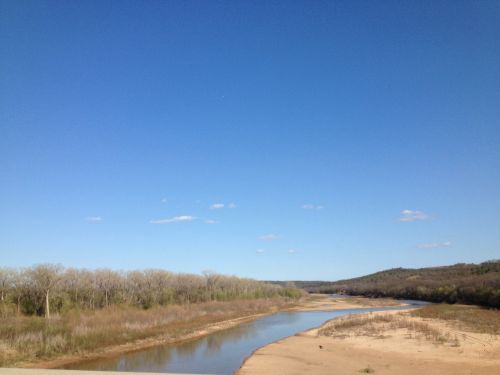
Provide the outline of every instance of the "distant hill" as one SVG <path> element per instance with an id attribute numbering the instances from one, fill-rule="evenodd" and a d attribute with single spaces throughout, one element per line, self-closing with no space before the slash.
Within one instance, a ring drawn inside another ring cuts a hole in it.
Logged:
<path id="1" fill-rule="evenodd" d="M 500 308 L 500 261 L 496 260 L 477 264 L 457 264 L 449 266 L 414 269 L 399 268 L 391 269 L 360 277 L 332 282 L 318 281 L 294 281 L 295 285 L 309 292 L 324 293 L 341 293 L 374 297 L 388 297 L 423 300 L 435 302 L 440 302 L 474 304 Z"/>

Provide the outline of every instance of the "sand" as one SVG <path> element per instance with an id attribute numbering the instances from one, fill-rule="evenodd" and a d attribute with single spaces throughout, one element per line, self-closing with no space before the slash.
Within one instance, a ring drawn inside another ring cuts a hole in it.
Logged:
<path id="1" fill-rule="evenodd" d="M 500 374 L 500 336 L 496 336 L 462 331 L 452 324 L 437 320 L 424 320 L 430 326 L 459 339 L 459 344 L 451 342 L 440 343 L 420 337 L 410 337 L 406 329 L 394 329 L 383 332 L 377 337 L 359 336 L 354 335 L 344 338 L 318 335 L 318 329 L 313 329 L 273 343 L 259 349 L 245 361 L 237 374 L 242 375 L 265 374 L 358 374 L 363 373 L 386 374 L 422 374 L 429 375 L 438 374 L 443 375 L 454 374 Z M 421 318 L 405 316 L 405 320 L 422 321 Z M 384 314 L 409 314 L 398 312 L 384 312 Z"/>
<path id="2" fill-rule="evenodd" d="M 323 311 L 338 310 L 353 309 L 374 308 L 378 308 L 390 306 L 406 306 L 407 304 L 394 299 L 375 299 L 362 297 L 336 298 L 332 298 L 328 295 L 316 294 L 311 294 L 308 299 L 307 299 L 298 305 L 294 307 L 287 309 L 287 311 Z"/>

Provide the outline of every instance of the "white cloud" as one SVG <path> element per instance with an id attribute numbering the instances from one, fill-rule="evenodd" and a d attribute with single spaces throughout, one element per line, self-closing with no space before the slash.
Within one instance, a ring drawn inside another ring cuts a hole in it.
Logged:
<path id="1" fill-rule="evenodd" d="M 256 253 L 261 254 L 265 252 L 265 250 L 263 249 L 258 249 L 257 248 Z"/>
<path id="2" fill-rule="evenodd" d="M 324 209 L 324 206 L 320 205 L 310 204 L 305 204 L 301 206 L 302 209 L 311 210 L 320 210 Z"/>
<path id="3" fill-rule="evenodd" d="M 213 204 L 208 208 L 212 210 L 216 209 L 220 209 L 224 208 L 225 205 L 222 203 L 216 203 L 214 204 Z"/>
<path id="4" fill-rule="evenodd" d="M 406 209 L 400 212 L 401 216 L 398 220 L 404 222 L 409 222 L 427 220 L 430 218 L 429 215 L 421 211 L 415 210 L 410 210 Z"/>
<path id="5" fill-rule="evenodd" d="M 298 251 L 294 249 L 290 249 L 289 248 L 288 253 L 293 254 L 297 252 Z"/>
<path id="6" fill-rule="evenodd" d="M 259 240 L 268 241 L 276 240 L 280 238 L 278 235 L 272 234 L 266 234 L 268 235 L 263 235 L 258 237 Z"/>
<path id="7" fill-rule="evenodd" d="M 451 242 L 450 241 L 447 241 L 443 242 L 425 243 L 417 245 L 418 248 L 423 249 L 429 249 L 442 248 L 446 248 L 451 246 Z"/>
<path id="8" fill-rule="evenodd" d="M 208 219 L 204 221 L 206 222 L 204 223 L 209 224 L 217 224 L 218 222 L 219 221 Z"/>
<path id="9" fill-rule="evenodd" d="M 103 221 L 103 218 L 99 216 L 92 216 L 90 217 L 86 217 L 85 220 L 87 221 L 94 222 L 98 222 Z"/>
<path id="10" fill-rule="evenodd" d="M 237 207 L 236 204 L 231 202 L 232 203 L 227 204 L 221 203 L 215 203 L 209 206 L 209 209 L 213 210 L 217 209 L 221 209 L 226 208 L 233 209 Z"/>
<path id="11" fill-rule="evenodd" d="M 178 222 L 186 222 L 195 220 L 196 218 L 192 216 L 186 215 L 181 215 L 183 216 L 178 216 L 171 218 L 162 219 L 156 220 L 151 220 L 150 223 L 153 224 L 168 224 Z"/>

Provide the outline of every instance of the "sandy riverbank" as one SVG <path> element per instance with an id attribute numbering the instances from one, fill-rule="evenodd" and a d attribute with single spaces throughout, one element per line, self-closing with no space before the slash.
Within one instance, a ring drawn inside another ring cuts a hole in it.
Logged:
<path id="1" fill-rule="evenodd" d="M 374 308 L 379 308 L 391 306 L 405 306 L 406 304 L 400 301 L 394 299 L 384 298 L 377 299 L 361 297 L 333 298 L 328 295 L 320 294 L 311 294 L 309 297 L 296 306 L 287 309 L 287 311 L 317 311 L 340 310 L 351 309 Z"/>
<path id="2" fill-rule="evenodd" d="M 384 374 L 444 374 L 500 374 L 500 338 L 498 334 L 471 332 L 455 323 L 436 319 L 424 319 L 413 316 L 408 312 L 392 311 L 357 315 L 357 321 L 346 321 L 342 324 L 337 323 L 339 328 L 332 327 L 332 322 L 350 318 L 342 318 L 325 323 L 320 329 L 313 329 L 268 345 L 258 350 L 245 361 L 238 373 L 240 375 L 267 374 L 351 374 L 367 373 Z M 383 317 L 373 318 L 378 315 Z"/>

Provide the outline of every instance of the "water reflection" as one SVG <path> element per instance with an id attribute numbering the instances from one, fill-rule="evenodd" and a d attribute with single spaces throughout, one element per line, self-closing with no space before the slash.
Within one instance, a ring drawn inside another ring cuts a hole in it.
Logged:
<path id="1" fill-rule="evenodd" d="M 210 354 L 213 355 L 218 353 L 222 348 L 224 344 L 228 341 L 234 342 L 242 340 L 252 340 L 256 334 L 251 325 L 241 325 L 228 330 L 217 332 L 221 334 L 213 334 L 205 337 L 203 341 L 206 341 L 206 355 Z"/>
<path id="2" fill-rule="evenodd" d="M 210 374 L 230 374 L 237 370 L 244 359 L 256 349 L 269 343 L 319 325 L 329 319 L 351 313 L 400 309 L 398 306 L 388 308 L 369 308 L 356 310 L 293 312 L 285 312 L 272 315 L 225 330 L 220 331 L 201 338 L 180 343 L 153 347 L 148 349 L 122 354 L 111 358 L 95 360 L 65 367 L 75 369 L 128 371 L 193 373 Z"/>

